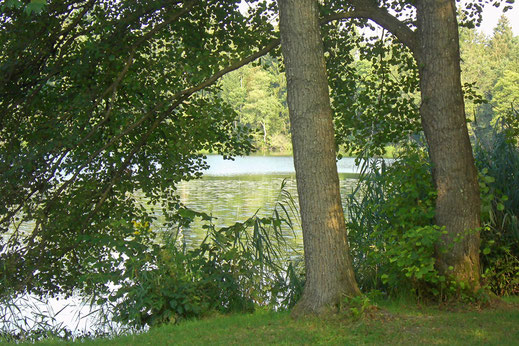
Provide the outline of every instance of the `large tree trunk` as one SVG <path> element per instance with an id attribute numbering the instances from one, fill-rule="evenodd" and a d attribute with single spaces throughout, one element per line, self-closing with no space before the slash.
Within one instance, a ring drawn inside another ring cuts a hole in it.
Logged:
<path id="1" fill-rule="evenodd" d="M 461 86 L 458 26 L 456 18 L 455 0 L 420 0 L 417 5 L 419 48 L 419 65 L 421 81 L 421 114 L 423 126 L 429 147 L 429 151 L 433 167 L 433 177 L 437 190 L 436 215 L 436 223 L 446 229 L 437 247 L 437 265 L 440 272 L 460 282 L 469 283 L 473 289 L 479 288 L 480 271 L 479 258 L 480 197 L 476 170 L 466 124 L 464 102 Z"/>
<path id="2" fill-rule="evenodd" d="M 323 47 L 319 24 L 317 0 L 279 0 L 281 43 L 286 69 L 289 109 L 296 176 L 299 198 L 302 223 L 306 272 L 306 282 L 302 298 L 293 310 L 294 315 L 323 313 L 338 303 L 344 295 L 354 296 L 360 293 L 354 276 L 347 238 L 344 216 L 340 198 L 339 181 L 336 164 L 334 133 Z"/>

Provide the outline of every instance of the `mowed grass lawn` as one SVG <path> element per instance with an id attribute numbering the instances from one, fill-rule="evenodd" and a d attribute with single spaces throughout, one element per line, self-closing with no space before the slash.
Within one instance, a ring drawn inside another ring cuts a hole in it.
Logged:
<path id="1" fill-rule="evenodd" d="M 365 344 L 446 345 L 519 345 L 519 296 L 498 304 L 481 309 L 472 308 L 422 307 L 418 305 L 387 303 L 375 308 L 370 308 L 362 318 L 354 318 L 339 314 L 325 318 L 292 319 L 289 313 L 260 311 L 253 314 L 243 314 L 215 316 L 201 320 L 183 322 L 177 325 L 168 325 L 151 329 L 149 332 L 138 335 L 120 337 L 113 339 L 101 339 L 82 342 L 87 345 L 95 344 L 100 345 L 209 345 L 316 344 L 348 345 Z"/>

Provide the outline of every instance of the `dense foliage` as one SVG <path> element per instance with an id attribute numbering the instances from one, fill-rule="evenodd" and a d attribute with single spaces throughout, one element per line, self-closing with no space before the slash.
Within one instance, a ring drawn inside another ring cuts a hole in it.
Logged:
<path id="1" fill-rule="evenodd" d="M 419 114 L 418 71 L 413 57 L 408 50 L 385 31 L 368 38 L 360 34 L 359 30 L 367 31 L 370 26 L 360 21 L 357 26 L 349 26 L 327 27 L 325 41 L 328 52 L 327 60 L 332 102 L 335 114 L 336 143 L 354 157 L 370 157 L 384 155 L 388 146 L 407 140 L 421 129 Z"/>
<path id="2" fill-rule="evenodd" d="M 519 93 L 517 76 L 516 72 L 519 68 L 519 37 L 513 35 L 512 29 L 508 18 L 502 15 L 492 35 L 488 37 L 474 30 L 462 29 L 460 39 L 462 62 L 462 76 L 464 83 L 473 85 L 475 90 L 480 97 L 475 97 L 476 103 L 471 97 L 467 101 L 467 116 L 475 122 L 471 125 L 480 140 L 485 140 L 485 136 L 491 136 L 497 119 L 508 114 L 511 108 L 517 108 Z M 514 122 L 513 117 L 506 117 L 509 123 Z M 478 102 L 481 97 L 484 103 Z"/>
<path id="3" fill-rule="evenodd" d="M 492 141 L 478 142 L 475 152 L 477 165 L 482 175 L 480 186 L 482 191 L 483 211 L 485 230 L 481 233 L 482 241 L 482 257 L 484 268 L 485 280 L 494 293 L 501 295 L 519 294 L 519 175 L 519 150 L 513 138 L 508 137 L 510 127 L 505 125 L 493 131 Z"/>
<path id="4" fill-rule="evenodd" d="M 149 248 L 142 253 L 126 260 L 122 275 L 124 279 L 122 287 L 107 297 L 100 299 L 98 303 L 104 304 L 107 299 L 116 303 L 113 313 L 116 320 L 138 327 L 176 321 L 191 317 L 199 317 L 214 312 L 250 312 L 259 306 L 283 309 L 293 306 L 302 290 L 302 283 L 293 263 L 287 263 L 284 259 L 290 249 L 284 237 L 292 226 L 288 218 L 282 220 L 279 213 L 283 210 L 279 203 L 271 218 L 264 218 L 254 216 L 245 221 L 216 230 L 209 215 L 184 209 L 182 213 L 192 220 L 196 217 L 202 218 L 207 235 L 200 245 L 193 248 L 182 247 L 177 238 L 179 234 L 166 236 L 161 245 L 150 243 Z M 152 234 L 146 225 L 140 225 L 138 234 Z"/>
<path id="5" fill-rule="evenodd" d="M 258 151 L 270 153 L 291 153 L 290 130 L 288 120 L 288 110 L 286 102 L 286 83 L 284 74 L 281 70 L 281 63 L 275 58 L 271 56 L 262 57 L 260 64 L 253 66 L 248 65 L 223 77 L 221 82 L 222 98 L 231 105 L 238 115 L 237 122 L 253 130 L 253 143 Z"/>
<path id="6" fill-rule="evenodd" d="M 390 295 L 412 293 L 422 297 L 436 297 L 440 299 L 462 292 L 457 284 L 453 286 L 446 277 L 440 276 L 435 268 L 435 245 L 441 231 L 434 223 L 435 190 L 431 179 L 429 159 L 424 151 L 411 146 L 402 151 L 393 163 L 388 165 L 384 160 L 374 160 L 365 164 L 369 170 L 362 174 L 357 188 L 348 198 L 349 235 L 357 278 L 364 291 L 379 290 Z M 491 143 L 478 142 L 475 152 L 477 165 L 480 172 L 480 185 L 482 204 L 481 254 L 485 286 L 498 295 L 513 295 L 518 293 L 519 287 L 519 180 L 516 174 L 519 170 L 519 150 L 512 139 L 506 136 L 509 131 L 494 131 Z"/>
<path id="7" fill-rule="evenodd" d="M 140 1 L 47 1 L 43 11 L 28 13 L 27 8 L 16 2 L 3 3 L 0 18 L 0 68 L 2 72 L 0 86 L 0 225 L 3 236 L 0 263 L 3 294 L 8 288 L 51 294 L 79 288 L 92 292 L 102 289 L 106 282 L 119 280 L 121 260 L 110 255 L 114 251 L 131 257 L 142 250 L 142 244 L 133 238 L 134 228 L 132 222 L 154 223 L 154 210 L 161 210 L 169 228 L 180 219 L 175 187 L 179 181 L 199 177 L 205 165 L 201 150 L 230 155 L 249 153 L 252 147 L 250 133 L 236 122 L 236 114 L 211 85 L 224 73 L 245 63 L 245 59 L 272 37 L 272 27 L 263 17 L 261 9 L 245 18 L 238 9 L 238 1 Z M 150 200 L 146 207 L 135 197 L 140 194 Z"/>
<path id="8" fill-rule="evenodd" d="M 412 146 L 406 148 L 390 166 L 384 160 L 375 160 L 365 163 L 366 172 L 362 174 L 356 191 L 348 197 L 348 233 L 357 276 L 361 287 L 366 291 L 377 289 L 390 294 L 403 294 L 413 291 L 418 294 L 440 293 L 437 289 L 445 278 L 441 278 L 435 268 L 435 245 L 440 235 L 441 229 L 433 225 L 435 196 L 429 164 L 426 154 L 423 150 Z"/>

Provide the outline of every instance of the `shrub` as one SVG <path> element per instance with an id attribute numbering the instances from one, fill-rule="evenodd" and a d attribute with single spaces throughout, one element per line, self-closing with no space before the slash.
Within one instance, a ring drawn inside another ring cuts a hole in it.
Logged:
<path id="1" fill-rule="evenodd" d="M 482 265 L 486 283 L 495 294 L 502 295 L 519 294 L 519 150 L 515 144 L 514 138 L 509 136 L 515 134 L 506 124 L 498 122 L 497 129 L 493 129 L 493 134 L 488 141 L 478 141 L 475 150 L 476 164 L 480 172 L 480 187 L 482 195 L 482 222 L 485 230 L 481 233 L 482 247 Z"/>
<path id="2" fill-rule="evenodd" d="M 363 290 L 379 289 L 389 294 L 409 292 L 415 292 L 419 295 L 436 294 L 447 287 L 449 292 L 458 292 L 459 285 L 450 283 L 435 270 L 434 246 L 442 230 L 433 225 L 435 193 L 431 177 L 430 165 L 426 152 L 411 145 L 401 152 L 393 164 L 389 165 L 383 160 L 372 160 L 367 165 L 356 189 L 348 198 L 349 237 L 358 281 Z M 479 180 L 482 204 L 481 253 L 482 272 L 485 286 L 498 295 L 510 295 L 519 293 L 519 150 L 514 139 L 510 137 L 516 133 L 501 123 L 501 128 L 497 130 L 484 142 L 478 140 L 475 150 L 476 165 L 479 171 Z"/>
<path id="3" fill-rule="evenodd" d="M 133 258 L 128 258 L 124 264 L 125 282 L 107 298 L 115 303 L 114 316 L 116 320 L 135 326 L 154 325 L 200 316 L 212 312 L 252 312 L 256 306 L 267 306 L 279 309 L 291 307 L 299 297 L 303 284 L 299 273 L 294 264 L 286 262 L 288 245 L 284 237 L 287 227 L 282 230 L 282 224 L 291 228 L 290 209 L 281 199 L 271 217 L 263 218 L 256 215 L 244 222 L 239 222 L 229 227 L 215 229 L 210 216 L 187 209 L 181 211 L 185 226 L 195 218 L 202 218 L 207 235 L 200 245 L 192 249 L 187 249 L 177 241 L 177 234 L 167 236 L 162 244 L 151 244 L 148 250 Z M 286 199 L 291 198 L 283 188 L 281 195 Z M 137 230 L 136 236 L 149 233 L 144 230 Z M 287 218 L 281 218 L 278 210 L 282 210 Z"/>
<path id="4" fill-rule="evenodd" d="M 364 291 L 379 289 L 391 294 L 398 292 L 413 291 L 419 294 L 438 293 L 435 288 L 444 278 L 440 277 L 434 266 L 434 246 L 440 235 L 442 229 L 433 225 L 435 194 L 428 160 L 425 151 L 414 146 L 409 146 L 402 151 L 392 164 L 388 165 L 386 161 L 377 159 L 367 163 L 356 189 L 348 198 L 348 229 L 354 264 L 359 284 Z"/>

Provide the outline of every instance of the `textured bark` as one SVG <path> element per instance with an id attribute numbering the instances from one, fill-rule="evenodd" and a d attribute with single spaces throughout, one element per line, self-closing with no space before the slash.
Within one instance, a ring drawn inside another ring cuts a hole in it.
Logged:
<path id="1" fill-rule="evenodd" d="M 479 288 L 480 271 L 479 256 L 480 199 L 476 170 L 466 124 L 464 101 L 461 87 L 458 27 L 456 16 L 455 0 L 420 0 L 417 5 L 418 35 L 420 44 L 419 63 L 421 85 L 421 114 L 423 126 L 429 147 L 429 151 L 433 167 L 433 177 L 437 189 L 436 214 L 436 224 L 444 226 L 447 232 L 441 238 L 436 250 L 437 265 L 440 272 L 458 281 L 470 283 L 473 289 Z"/>
<path id="2" fill-rule="evenodd" d="M 323 47 L 319 24 L 317 0 L 279 0 L 281 43 L 286 68 L 288 99 L 295 167 L 301 214 L 306 268 L 306 282 L 302 298 L 293 310 L 295 315 L 324 313 L 339 302 L 344 295 L 354 296 L 360 293 L 354 276 L 347 238 L 344 216 L 340 198 L 339 181 L 337 172 L 333 124 Z"/>

